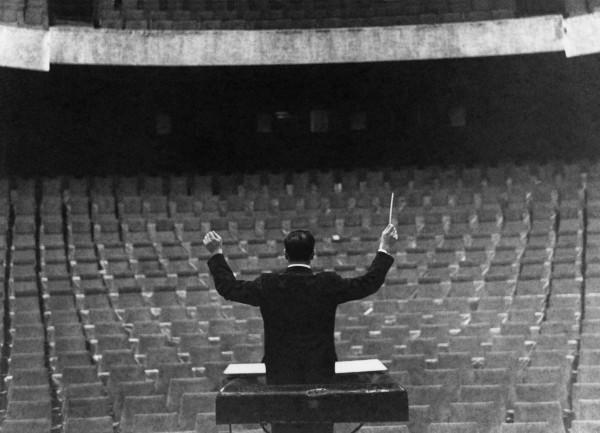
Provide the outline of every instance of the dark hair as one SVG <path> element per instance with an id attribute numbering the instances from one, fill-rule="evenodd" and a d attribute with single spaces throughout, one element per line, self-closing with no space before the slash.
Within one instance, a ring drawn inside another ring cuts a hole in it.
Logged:
<path id="1" fill-rule="evenodd" d="M 312 234 L 307 230 L 294 230 L 288 234 L 284 240 L 285 251 L 289 261 L 307 262 L 311 260 L 314 252 L 315 240 Z"/>

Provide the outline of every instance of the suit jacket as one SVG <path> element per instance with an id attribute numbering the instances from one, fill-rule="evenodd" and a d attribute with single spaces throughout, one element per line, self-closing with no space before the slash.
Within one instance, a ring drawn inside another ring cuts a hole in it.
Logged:
<path id="1" fill-rule="evenodd" d="M 313 273 L 311 269 L 300 266 L 292 266 L 281 272 L 264 274 L 252 281 L 238 281 L 235 277 L 222 254 L 216 254 L 209 259 L 208 264 L 218 293 L 226 299 L 260 307 L 264 325 L 264 361 L 267 369 L 267 381 L 271 383 L 327 383 L 333 378 L 336 358 L 334 339 L 334 332 L 336 309 L 338 304 L 363 298 L 376 292 L 384 282 L 387 273 L 394 260 L 392 256 L 379 251 L 365 274 L 355 278 L 344 278 L 333 272 Z"/>

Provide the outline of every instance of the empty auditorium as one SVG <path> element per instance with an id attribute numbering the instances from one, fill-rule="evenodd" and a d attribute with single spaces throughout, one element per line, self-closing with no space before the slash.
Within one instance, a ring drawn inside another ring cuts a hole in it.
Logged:
<path id="1" fill-rule="evenodd" d="M 600 0 L 0 0 L 0 433 L 600 433 Z"/>

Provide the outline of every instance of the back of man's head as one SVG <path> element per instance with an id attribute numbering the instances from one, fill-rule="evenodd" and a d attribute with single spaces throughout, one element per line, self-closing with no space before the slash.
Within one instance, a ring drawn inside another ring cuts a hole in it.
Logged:
<path id="1" fill-rule="evenodd" d="M 284 240 L 285 252 L 287 260 L 291 262 L 310 262 L 314 255 L 315 240 L 310 231 L 304 230 L 294 230 L 288 234 Z"/>

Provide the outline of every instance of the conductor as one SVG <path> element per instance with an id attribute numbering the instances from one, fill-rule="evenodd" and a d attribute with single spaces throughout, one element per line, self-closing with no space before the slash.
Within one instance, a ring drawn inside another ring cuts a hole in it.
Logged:
<path id="1" fill-rule="evenodd" d="M 277 273 L 264 274 L 252 281 L 242 281 L 236 279 L 223 254 L 221 237 L 213 231 L 206 234 L 203 241 L 211 256 L 208 261 L 208 266 L 213 277 L 217 292 L 226 299 L 259 307 L 264 321 L 264 358 L 267 383 L 276 385 L 295 384 L 329 384 L 334 380 L 336 355 L 334 341 L 334 332 L 336 309 L 338 304 L 363 298 L 376 292 L 384 282 L 387 273 L 394 260 L 389 251 L 397 239 L 396 228 L 390 223 L 381 233 L 379 247 L 375 257 L 365 274 L 355 278 L 343 278 L 334 272 L 313 272 L 310 263 L 314 256 L 315 239 L 308 230 L 296 230 L 289 233 L 284 240 L 285 256 L 288 262 L 287 269 Z"/>

